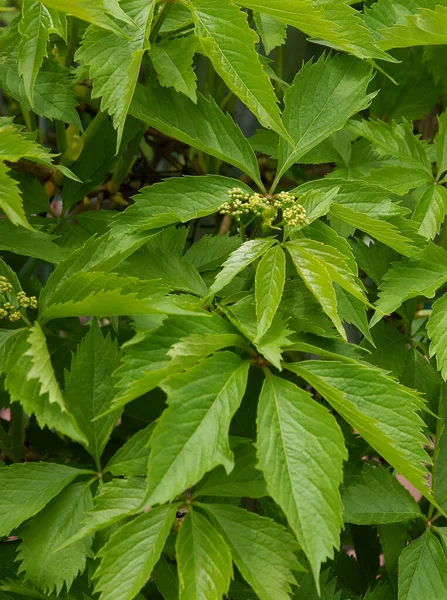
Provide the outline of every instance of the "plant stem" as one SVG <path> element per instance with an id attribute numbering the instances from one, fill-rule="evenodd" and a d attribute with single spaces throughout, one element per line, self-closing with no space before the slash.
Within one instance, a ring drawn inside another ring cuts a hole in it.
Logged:
<path id="1" fill-rule="evenodd" d="M 167 15 L 167 9 L 169 4 L 166 0 L 162 6 L 162 7 L 159 11 L 157 16 L 154 22 L 149 38 L 149 43 L 155 40 Z"/>

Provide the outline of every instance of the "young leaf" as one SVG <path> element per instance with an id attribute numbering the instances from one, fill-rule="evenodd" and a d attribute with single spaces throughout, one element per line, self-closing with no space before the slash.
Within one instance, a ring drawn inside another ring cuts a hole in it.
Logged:
<path id="1" fill-rule="evenodd" d="M 221 535 L 207 519 L 195 510 L 190 510 L 180 528 L 176 543 L 176 554 L 179 576 L 179 600 L 221 600 L 223 596 L 227 594 L 232 576 L 232 560 L 229 547 Z"/>
<path id="2" fill-rule="evenodd" d="M 88 0 L 40 0 L 45 6 L 68 14 L 93 24 L 97 26 L 111 31 L 120 36 L 124 35 L 121 29 L 111 17 L 114 17 L 126 23 L 133 24 L 127 15 L 120 7 L 119 0 L 96 0 L 94 4 Z"/>
<path id="3" fill-rule="evenodd" d="M 181 141 L 233 165 L 245 172 L 262 188 L 262 184 L 257 158 L 248 141 L 230 115 L 223 112 L 213 99 L 206 99 L 201 93 L 197 94 L 197 104 L 188 98 L 170 89 L 165 89 L 154 81 L 149 88 L 138 85 L 130 108 L 130 114 L 163 133 Z"/>
<path id="4" fill-rule="evenodd" d="M 441 600 L 445 598 L 447 593 L 447 561 L 440 542 L 428 528 L 423 534 L 404 549 L 399 559 L 399 600 L 418 600 L 425 597 L 435 600 Z"/>
<path id="5" fill-rule="evenodd" d="M 286 258 L 283 249 L 278 244 L 266 252 L 261 259 L 256 271 L 255 282 L 255 287 L 257 324 L 258 337 L 261 338 L 267 331 L 271 325 L 281 300 L 285 281 L 286 271 Z"/>
<path id="6" fill-rule="evenodd" d="M 196 76 L 192 64 L 193 58 L 197 48 L 198 43 L 195 37 L 186 37 L 184 38 L 175 38 L 165 43 L 154 45 L 150 48 L 149 53 L 152 63 L 159 76 L 159 81 L 162 86 L 167 87 L 173 87 L 176 91 L 184 94 L 195 103 L 197 103 L 196 82 Z"/>
<path id="7" fill-rule="evenodd" d="M 116 478 L 101 487 L 98 494 L 94 499 L 94 504 L 93 509 L 87 511 L 81 523 L 73 533 L 71 537 L 63 542 L 60 546 L 55 548 L 58 551 L 63 549 L 80 540 L 92 535 L 98 531 L 114 524 L 127 517 L 136 513 L 143 503 L 147 488 L 147 482 L 144 478 L 134 477 L 136 478 L 122 479 Z"/>
<path id="8" fill-rule="evenodd" d="M 347 485 L 342 491 L 342 500 L 344 508 L 343 518 L 345 522 L 361 525 L 376 524 L 387 524 L 410 520 L 421 516 L 421 511 L 417 503 L 410 494 L 389 471 L 383 468 L 364 467 L 360 476 L 350 478 Z"/>
<path id="9" fill-rule="evenodd" d="M 168 396 L 168 407 L 163 413 L 152 435 L 150 443 L 151 451 L 148 470 L 149 490 L 147 505 L 162 503 L 173 499 L 179 494 L 199 481 L 206 472 L 221 464 L 230 472 L 234 465 L 232 453 L 229 446 L 228 433 L 231 420 L 239 405 L 245 392 L 249 365 L 230 352 L 220 352 L 213 356 L 204 360 L 188 371 L 170 378 L 161 386 Z"/>
<path id="10" fill-rule="evenodd" d="M 0 469 L 0 483 L 2 491 L 0 498 L 0 536 L 7 536 L 23 522 L 41 511 L 49 501 L 60 493 L 62 489 L 78 476 L 89 472 L 63 465 L 52 463 L 18 463 Z"/>
<path id="11" fill-rule="evenodd" d="M 427 331 L 431 340 L 430 347 L 430 357 L 436 356 L 437 366 L 442 376 L 446 381 L 447 377 L 447 346 L 445 336 L 447 317 L 447 295 L 444 295 L 433 304 L 432 311 L 428 322 Z"/>
<path id="12" fill-rule="evenodd" d="M 280 21 L 268 15 L 254 11 L 253 15 L 256 26 L 263 43 L 266 54 L 270 54 L 275 48 L 284 44 L 286 40 L 286 25 Z"/>
<path id="13" fill-rule="evenodd" d="M 430 243 L 420 254 L 416 259 L 406 259 L 393 263 L 392 267 L 385 275 L 379 288 L 379 299 L 376 304 L 377 311 L 371 321 L 371 327 L 380 320 L 383 314 L 390 314 L 400 307 L 404 301 L 421 296 L 432 298 L 436 292 L 447 280 L 447 252 L 442 248 Z"/>
<path id="14" fill-rule="evenodd" d="M 149 456 L 149 441 L 156 423 L 151 423 L 149 426 L 139 431 L 128 440 L 113 456 L 109 461 L 103 471 L 110 472 L 115 476 L 146 476 L 147 472 L 147 467 Z"/>
<path id="15" fill-rule="evenodd" d="M 234 277 L 244 270 L 248 266 L 263 255 L 275 242 L 271 239 L 264 239 L 260 238 L 258 239 L 248 240 L 232 253 L 224 264 L 223 269 L 219 272 L 210 288 L 210 293 L 217 293 L 232 281 Z"/>
<path id="16" fill-rule="evenodd" d="M 138 593 L 148 579 L 160 556 L 174 520 L 177 509 L 177 504 L 161 506 L 153 509 L 118 529 L 101 549 L 98 554 L 101 559 L 101 563 L 93 575 L 96 580 L 95 591 L 100 594 L 100 600 L 132 600 Z"/>
<path id="17" fill-rule="evenodd" d="M 263 471 L 270 494 L 283 510 L 310 563 L 314 577 L 318 580 L 321 563 L 333 556 L 334 548 L 338 548 L 340 531 L 342 524 L 342 509 L 339 488 L 342 478 L 342 463 L 347 457 L 343 436 L 334 418 L 327 409 L 315 402 L 309 394 L 292 383 L 269 374 L 264 383 L 259 400 L 257 423 L 259 468 Z M 315 446 L 314 437 L 318 436 L 319 443 Z"/>
<path id="18" fill-rule="evenodd" d="M 426 190 L 419 200 L 415 208 L 413 216 L 413 220 L 419 224 L 418 232 L 426 238 L 432 240 L 438 234 L 447 212 L 447 190 L 442 185 L 430 185 Z"/>
<path id="19" fill-rule="evenodd" d="M 26 94 L 33 107 L 33 101 L 34 87 L 44 58 L 47 57 L 47 44 L 49 37 L 49 33 L 52 26 L 52 19 L 48 9 L 37 0 L 24 0 L 22 8 L 21 22 L 19 26 L 19 30 L 21 37 L 18 56 L 18 73 L 23 78 Z"/>
<path id="20" fill-rule="evenodd" d="M 285 140 L 281 140 L 279 146 L 279 161 L 275 184 L 279 181 L 283 174 L 301 157 L 333 133 L 342 128 L 350 117 L 368 106 L 373 97 L 365 95 L 372 76 L 371 67 L 346 55 L 342 55 L 331 58 L 323 55 L 316 63 L 308 62 L 299 72 L 285 96 L 284 125 L 294 142 L 292 147 Z M 309 98 L 314 99 L 309 105 Z"/>
<path id="21" fill-rule="evenodd" d="M 352 427 L 382 456 L 399 472 L 403 475 L 426 497 L 430 498 L 431 494 L 427 486 L 425 464 L 429 464 L 430 460 L 423 447 L 427 442 L 422 432 L 423 422 L 417 411 L 424 406 L 420 397 L 410 390 L 402 386 L 379 370 L 361 365 L 322 361 L 307 361 L 286 366 L 302 377 L 315 388 Z"/>
<path id="22" fill-rule="evenodd" d="M 216 71 L 226 83 L 229 89 L 245 103 L 258 119 L 263 126 L 274 130 L 288 139 L 288 135 L 282 124 L 276 96 L 271 83 L 260 62 L 259 57 L 255 49 L 256 35 L 248 26 L 246 14 L 242 11 L 229 0 L 191 0 L 189 5 L 191 9 L 196 27 L 196 33 L 200 40 L 204 53 L 209 57 Z"/>
<path id="23" fill-rule="evenodd" d="M 205 509 L 211 520 L 218 525 L 219 529 L 230 547 L 234 562 L 244 578 L 253 589 L 261 600 L 288 600 L 292 585 L 297 585 L 293 572 L 303 570 L 295 557 L 299 546 L 287 530 L 270 519 L 234 506 L 219 504 L 201 505 L 201 508 Z"/>
<path id="24" fill-rule="evenodd" d="M 59 546 L 77 532 L 85 511 L 92 508 L 92 498 L 89 483 L 78 483 L 69 485 L 40 512 L 25 528 L 21 536 L 22 541 L 18 550 L 18 557 L 21 562 L 19 572 L 25 572 L 25 580 L 29 580 L 34 585 L 48 594 L 55 591 L 58 595 L 65 584 L 69 591 L 73 581 L 78 574 L 83 572 L 86 564 L 87 553 L 91 543 L 91 538 L 87 538 L 72 545 L 68 548 L 54 552 Z"/>
<path id="25" fill-rule="evenodd" d="M 128 110 L 135 90 L 146 45 L 146 40 L 152 19 L 154 8 L 154 0 L 122 0 L 121 5 L 136 26 L 123 26 L 126 37 L 118 37 L 112 32 L 93 26 L 88 29 L 83 39 L 81 47 L 76 54 L 75 59 L 89 68 L 90 77 L 93 81 L 92 98 L 101 98 L 101 109 L 108 112 L 112 116 L 114 126 L 117 131 L 117 153 L 120 146 Z"/>
<path id="26" fill-rule="evenodd" d="M 98 421 L 94 418 L 106 411 L 110 406 L 115 394 L 112 376 L 113 371 L 120 365 L 120 356 L 116 342 L 112 341 L 110 335 L 104 337 L 96 321 L 93 320 L 91 328 L 78 347 L 77 352 L 72 359 L 70 371 L 66 376 L 65 395 L 65 401 L 67 409 L 74 417 L 81 431 L 88 441 L 86 448 L 94 459 L 96 464 L 100 466 L 100 458 L 112 431 L 120 415 L 120 411 L 114 411 Z"/>

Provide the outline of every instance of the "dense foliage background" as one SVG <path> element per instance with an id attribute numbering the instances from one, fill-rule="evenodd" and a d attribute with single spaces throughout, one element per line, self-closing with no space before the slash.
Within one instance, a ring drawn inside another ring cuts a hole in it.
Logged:
<path id="1" fill-rule="evenodd" d="M 0 254 L 0 600 L 64 598 L 79 600 L 288 600 L 446 600 L 447 594 L 447 450 L 445 382 L 447 374 L 447 116 L 447 1 L 232 0 L 0 0 Z"/>

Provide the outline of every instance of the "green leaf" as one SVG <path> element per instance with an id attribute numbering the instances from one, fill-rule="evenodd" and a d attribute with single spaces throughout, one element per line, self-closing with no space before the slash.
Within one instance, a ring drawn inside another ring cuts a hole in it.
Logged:
<path id="1" fill-rule="evenodd" d="M 82 44 L 74 58 L 89 69 L 90 77 L 93 81 L 92 98 L 101 98 L 101 110 L 112 115 L 114 127 L 117 131 L 117 153 L 121 142 L 126 119 L 138 79 L 142 60 L 145 51 L 147 34 L 150 29 L 154 8 L 154 0 L 122 0 L 121 5 L 136 26 L 122 26 L 126 37 L 117 37 L 114 32 L 104 30 L 99 27 L 91 26 L 83 37 Z"/>
<path id="2" fill-rule="evenodd" d="M 112 316 L 125 314 L 144 314 L 157 312 L 156 303 L 164 298 L 168 289 L 158 280 L 149 280 L 145 281 L 132 277 L 122 277 L 115 273 L 106 273 L 98 271 L 90 272 L 80 271 L 62 283 L 58 290 L 52 295 L 51 299 L 40 313 L 39 320 L 43 322 L 58 318 L 70 316 Z"/>
<path id="3" fill-rule="evenodd" d="M 117 216 L 112 225 L 112 230 L 117 233 L 149 230 L 181 222 L 185 223 L 193 219 L 199 218 L 217 212 L 221 204 L 229 200 L 228 192 L 237 185 L 246 191 L 252 191 L 237 180 L 215 175 L 193 177 L 175 177 L 169 178 L 162 182 L 143 188 L 135 199 L 135 203 Z"/>
<path id="4" fill-rule="evenodd" d="M 189 36 L 184 38 L 175 38 L 165 43 L 154 45 L 150 48 L 149 53 L 152 63 L 159 76 L 159 81 L 162 86 L 167 87 L 173 87 L 176 91 L 184 94 L 195 103 L 197 103 L 196 82 L 196 75 L 193 68 L 192 63 L 194 55 L 197 50 L 198 40 L 194 37 Z"/>
<path id="5" fill-rule="evenodd" d="M 370 343 L 374 345 L 369 328 L 368 323 L 365 304 L 345 291 L 336 283 L 335 288 L 338 314 L 343 321 L 355 326 Z"/>
<path id="6" fill-rule="evenodd" d="M 388 524 L 415 519 L 421 516 L 421 511 L 417 503 L 409 493 L 388 470 L 379 467 L 375 468 L 364 466 L 361 475 L 349 479 L 347 485 L 342 491 L 342 500 L 344 508 L 343 518 L 345 522 L 361 525 L 378 524 Z"/>
<path id="7" fill-rule="evenodd" d="M 151 423 L 149 426 L 139 431 L 134 435 L 112 456 L 104 470 L 106 472 L 110 472 L 116 476 L 146 476 L 149 456 L 149 441 L 156 423 Z"/>
<path id="8" fill-rule="evenodd" d="M 436 159 L 438 180 L 447 170 L 447 111 L 445 111 L 440 115 L 438 115 L 438 132 L 435 137 L 434 141 L 436 152 Z"/>
<path id="9" fill-rule="evenodd" d="M 286 25 L 280 21 L 268 15 L 254 11 L 253 15 L 255 24 L 263 43 L 266 54 L 270 54 L 275 48 L 284 44 L 286 40 Z"/>
<path id="10" fill-rule="evenodd" d="M 23 522 L 41 511 L 49 501 L 60 493 L 62 489 L 78 476 L 89 472 L 53 463 L 18 463 L 0 469 L 0 483 L 2 491 L 0 499 L 0 536 L 7 536 Z"/>
<path id="11" fill-rule="evenodd" d="M 299 72 L 285 96 L 284 125 L 294 142 L 293 146 L 289 146 L 286 141 L 281 140 L 279 146 L 279 159 L 278 170 L 275 180 L 275 185 L 287 170 L 305 154 L 336 131 L 342 129 L 350 117 L 368 106 L 373 97 L 365 95 L 372 76 L 372 71 L 370 66 L 346 55 L 340 55 L 332 58 L 324 55 L 315 63 L 309 61 Z M 309 104 L 308 98 L 314 98 L 313 102 Z"/>
<path id="12" fill-rule="evenodd" d="M 384 556 L 386 569 L 393 586 L 396 590 L 397 587 L 398 571 L 398 562 L 400 554 L 406 546 L 408 538 L 408 523 L 395 523 L 397 524 L 381 525 L 378 526 L 378 533 Z"/>
<path id="13" fill-rule="evenodd" d="M 245 392 L 249 365 L 230 352 L 221 352 L 205 360 L 186 372 L 169 378 L 161 387 L 168 396 L 168 407 L 163 413 L 151 437 L 148 477 L 150 483 L 147 505 L 162 503 L 173 499 L 184 490 L 198 482 L 206 472 L 222 463 L 228 473 L 232 470 L 234 463 L 228 440 L 228 432 L 231 420 L 239 405 Z"/>
<path id="14" fill-rule="evenodd" d="M 190 510 L 180 528 L 176 543 L 176 554 L 179 576 L 179 600 L 221 600 L 223 596 L 227 594 L 233 574 L 231 553 L 227 544 L 219 533 L 207 519 L 195 510 Z"/>
<path id="15" fill-rule="evenodd" d="M 262 257 L 256 270 L 255 283 L 256 308 L 258 337 L 261 338 L 269 329 L 280 303 L 284 287 L 286 272 L 286 258 L 283 249 L 278 244 L 265 253 Z"/>
<path id="16" fill-rule="evenodd" d="M 40 327 L 36 324 L 33 332 L 25 331 L 19 335 L 8 357 L 6 368 L 6 375 L 5 386 L 11 397 L 11 402 L 19 401 L 27 415 L 35 414 L 39 427 L 53 429 L 77 441 L 86 442 L 73 417 L 60 404 L 62 396 L 54 375 L 48 350 Z M 43 389 L 51 390 L 52 402 L 48 393 L 41 395 Z M 35 376 L 31 377 L 30 372 L 35 372 Z M 32 335 L 32 341 L 28 340 Z M 34 356 L 36 350 L 38 355 Z"/>
<path id="17" fill-rule="evenodd" d="M 161 554 L 176 514 L 177 507 L 175 504 L 157 507 L 141 515 L 131 522 L 123 526 L 111 536 L 108 542 L 101 549 L 98 554 L 101 559 L 101 563 L 94 575 L 96 580 L 95 592 L 100 593 L 100 600 L 132 600 L 147 581 Z"/>
<path id="18" fill-rule="evenodd" d="M 256 468 L 257 459 L 255 448 L 246 438 L 236 439 L 236 445 L 234 445 L 234 455 L 235 465 L 230 474 L 226 473 L 224 467 L 220 466 L 208 473 L 196 488 L 193 496 L 210 496 L 233 497 L 239 498 L 244 497 L 257 498 L 262 497 L 267 495 L 266 487 L 263 475 L 260 470 Z"/>
<path id="19" fill-rule="evenodd" d="M 224 235 L 205 235 L 197 242 L 192 245 L 185 253 L 185 258 L 196 267 L 199 273 L 215 270 L 221 266 L 232 252 L 236 250 L 242 243 L 239 236 L 232 236 L 226 234 Z"/>
<path id="20" fill-rule="evenodd" d="M 418 136 L 414 135 L 412 124 L 405 120 L 400 123 L 395 123 L 389 124 L 383 121 L 375 120 L 364 120 L 360 121 L 354 120 L 350 122 L 350 129 L 357 135 L 365 138 L 373 144 L 378 152 L 385 157 L 390 156 L 397 158 L 399 161 L 415 169 L 422 169 L 427 173 L 428 180 L 432 179 L 431 161 L 427 152 L 427 144 L 421 141 Z"/>
<path id="21" fill-rule="evenodd" d="M 150 332 L 141 339 L 132 340 L 124 347 L 125 353 L 122 366 L 115 372 L 117 393 L 114 404 L 118 407 L 157 387 L 161 382 L 169 376 L 191 366 L 198 360 L 207 356 L 207 348 L 200 357 L 196 354 L 179 356 L 175 360 L 169 353 L 171 347 L 181 340 L 195 334 L 199 335 L 204 338 L 208 336 L 233 334 L 235 330 L 228 322 L 214 313 L 211 318 L 193 317 L 186 319 L 179 317 L 168 318 L 163 325 Z"/>
<path id="22" fill-rule="evenodd" d="M 114 411 L 98 421 L 94 418 L 108 409 L 115 395 L 112 373 L 120 365 L 120 356 L 117 343 L 112 341 L 110 334 L 104 338 L 96 321 L 94 319 L 90 330 L 78 346 L 76 354 L 72 358 L 70 372 L 66 375 L 65 395 L 65 401 L 67 409 L 74 418 L 83 434 L 88 441 L 86 448 L 94 459 L 96 464 L 100 466 L 100 458 L 110 436 L 120 415 L 120 411 Z"/>
<path id="23" fill-rule="evenodd" d="M 404 301 L 421 296 L 432 298 L 436 292 L 447 280 L 447 254 L 445 250 L 430 243 L 416 259 L 406 259 L 393 263 L 392 267 L 385 275 L 379 288 L 379 299 L 376 304 L 377 311 L 371 321 L 371 326 L 378 322 L 384 314 L 390 314 L 400 307 Z"/>
<path id="24" fill-rule="evenodd" d="M 447 321 L 447 295 L 444 295 L 433 304 L 432 311 L 428 322 L 427 331 L 431 340 L 430 347 L 430 357 L 436 355 L 437 367 L 445 381 L 447 378 L 447 346 L 445 333 Z"/>
<path id="25" fill-rule="evenodd" d="M 257 158 L 248 141 L 230 115 L 223 112 L 213 99 L 207 99 L 198 92 L 197 97 L 197 104 L 182 94 L 177 93 L 171 89 L 165 89 L 155 82 L 151 82 L 151 87 L 137 86 L 130 110 L 130 114 L 163 133 L 228 163 L 248 174 L 262 189 L 262 185 Z M 232 186 L 239 185 L 239 181 Z"/>
<path id="26" fill-rule="evenodd" d="M 413 240 L 399 230 L 394 224 L 379 218 L 375 218 L 360 212 L 354 210 L 348 206 L 339 204 L 332 204 L 331 209 L 331 215 L 349 225 L 361 230 L 400 253 L 406 256 L 414 256 L 418 251 L 414 244 Z"/>
<path id="27" fill-rule="evenodd" d="M 418 413 L 419 409 L 424 407 L 422 399 L 411 390 L 400 385 L 396 381 L 377 369 L 358 364 L 352 364 L 322 361 L 308 361 L 286 366 L 291 370 L 302 377 L 319 392 L 346 421 L 388 462 L 400 473 L 406 477 L 424 496 L 431 499 L 431 494 L 427 486 L 425 464 L 429 464 L 430 460 L 424 449 L 426 439 L 422 432 L 423 422 Z"/>
<path id="28" fill-rule="evenodd" d="M 73 16 L 102 28 L 109 30 L 122 37 L 123 32 L 111 17 L 113 17 L 127 23 L 133 23 L 120 7 L 118 0 L 96 0 L 94 4 L 87 0 L 40 0 L 46 7 L 55 9 Z"/>
<path id="29" fill-rule="evenodd" d="M 324 262 L 320 260 L 305 248 L 295 243 L 289 243 L 286 247 L 299 274 L 306 286 L 315 297 L 320 304 L 323 310 L 335 326 L 341 336 L 346 340 L 346 334 L 337 311 L 337 304 L 335 291 L 332 284 L 331 275 Z"/>
<path id="30" fill-rule="evenodd" d="M 432 240 L 438 234 L 447 212 L 447 190 L 442 185 L 430 185 L 426 190 L 419 200 L 415 208 L 413 216 L 413 220 L 419 224 L 418 232 L 426 238 Z"/>
<path id="31" fill-rule="evenodd" d="M 314 577 L 318 580 L 321 563 L 334 555 L 334 547 L 338 549 L 340 531 L 342 524 L 342 507 L 339 488 L 342 478 L 342 463 L 347 457 L 343 436 L 334 418 L 327 409 L 312 400 L 310 394 L 288 381 L 269 375 L 264 382 L 259 401 L 257 422 L 258 426 L 258 448 L 259 466 L 264 473 L 269 493 L 283 511 L 310 563 Z M 316 435 L 319 443 L 315 444 Z"/>
<path id="32" fill-rule="evenodd" d="M 76 483 L 68 486 L 41 511 L 25 528 L 21 534 L 22 541 L 18 550 L 18 558 L 21 562 L 19 572 L 25 572 L 25 580 L 31 581 L 37 588 L 42 590 L 46 593 L 51 593 L 55 590 L 58 595 L 65 584 L 69 590 L 76 576 L 84 570 L 86 563 L 87 553 L 91 543 L 91 538 L 86 538 L 63 550 L 53 551 L 78 530 L 85 511 L 92 508 L 92 498 L 89 484 L 83 483 Z"/>
<path id="33" fill-rule="evenodd" d="M 49 33 L 52 26 L 52 20 L 48 9 L 37 0 L 24 0 L 22 7 L 21 19 L 19 30 L 21 38 L 18 55 L 18 74 L 23 77 L 26 95 L 33 106 L 33 95 L 35 83 L 44 58 L 47 57 L 47 44 L 49 37 Z"/>
<path id="34" fill-rule="evenodd" d="M 57 552 L 67 547 L 76 542 L 92 535 L 98 531 L 114 524 L 136 513 L 143 503 L 147 488 L 147 483 L 145 479 L 136 477 L 127 479 L 114 479 L 100 487 L 98 493 L 94 499 L 94 507 L 86 512 L 80 525 L 77 527 L 72 536 L 65 540 L 59 547 L 55 546 Z"/>
<path id="35" fill-rule="evenodd" d="M 248 266 L 260 257 L 274 244 L 275 240 L 269 238 L 265 239 L 259 238 L 244 242 L 241 246 L 232 253 L 223 265 L 223 269 L 218 273 L 214 282 L 210 288 L 210 293 L 216 293 L 221 290 L 233 280 L 235 276 L 242 272 Z"/>
<path id="36" fill-rule="evenodd" d="M 261 600 L 288 600 L 292 585 L 297 585 L 293 572 L 303 570 L 296 558 L 298 544 L 287 530 L 272 520 L 234 506 L 219 504 L 204 505 L 200 508 L 205 509 L 211 520 L 217 524 L 222 534 L 230 547 L 234 562 L 244 578 L 253 589 Z"/>
<path id="37" fill-rule="evenodd" d="M 228 0 L 192 0 L 189 5 L 192 12 L 196 28 L 196 33 L 199 38 L 204 52 L 212 62 L 215 69 L 225 82 L 228 87 L 254 114 L 262 125 L 276 131 L 281 135 L 288 136 L 282 124 L 276 96 L 271 83 L 261 64 L 255 48 L 257 37 L 253 30 L 249 28 L 246 14 Z"/>
<path id="38" fill-rule="evenodd" d="M 18 182 L 10 176 L 11 172 L 9 168 L 2 162 L 0 162 L 0 208 L 14 225 L 18 226 L 19 225 L 28 229 L 32 229 L 26 218 Z"/>
<path id="39" fill-rule="evenodd" d="M 428 529 L 421 536 L 404 549 L 399 559 L 399 600 L 418 600 L 422 598 L 429 598 L 433 600 L 443 600 L 447 593 L 447 562 L 441 544 L 433 533 Z"/>

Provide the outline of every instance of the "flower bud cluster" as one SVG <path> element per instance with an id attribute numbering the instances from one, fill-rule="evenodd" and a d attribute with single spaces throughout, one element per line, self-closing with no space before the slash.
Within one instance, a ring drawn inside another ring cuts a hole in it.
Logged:
<path id="1" fill-rule="evenodd" d="M 258 193 L 249 194 L 245 192 L 240 188 L 232 188 L 229 192 L 229 200 L 223 203 L 219 208 L 220 213 L 231 215 L 238 217 L 245 214 L 249 214 L 262 216 L 267 222 L 271 223 L 278 215 L 278 211 L 281 210 L 284 224 L 292 226 L 303 226 L 308 224 L 305 208 L 296 201 L 296 197 L 289 192 L 281 192 L 275 196 L 271 197 L 265 197 Z"/>
<path id="2" fill-rule="evenodd" d="M 23 318 L 19 308 L 27 308 L 36 309 L 38 305 L 37 297 L 33 296 L 29 297 L 23 290 L 15 294 L 13 286 L 6 277 L 0 275 L 0 319 L 7 319 L 11 322 L 17 322 Z"/>

